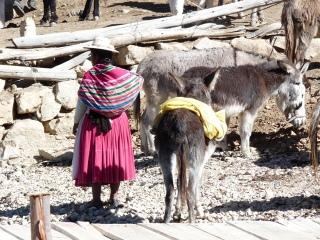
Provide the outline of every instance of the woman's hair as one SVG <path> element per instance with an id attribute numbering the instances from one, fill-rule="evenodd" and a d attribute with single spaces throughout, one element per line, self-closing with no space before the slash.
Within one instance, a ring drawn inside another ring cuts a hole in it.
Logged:
<path id="1" fill-rule="evenodd" d="M 98 63 L 104 64 L 108 64 L 112 63 L 112 53 L 113 52 L 104 50 L 96 49 L 91 49 L 92 58 L 93 56 L 97 62 Z"/>

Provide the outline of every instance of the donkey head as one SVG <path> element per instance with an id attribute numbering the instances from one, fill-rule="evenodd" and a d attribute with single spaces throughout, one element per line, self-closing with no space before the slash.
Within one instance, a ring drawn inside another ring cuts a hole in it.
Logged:
<path id="1" fill-rule="evenodd" d="M 210 93 L 213 89 L 214 85 L 214 78 L 211 77 L 211 80 L 205 81 L 205 84 L 202 78 L 198 77 L 191 78 L 179 77 L 176 76 L 171 73 L 169 73 L 170 78 L 176 85 L 178 90 L 177 95 L 180 96 L 192 98 L 196 99 L 205 103 L 209 105 L 212 103 Z M 211 72 L 210 75 L 212 74 Z"/>
<path id="2" fill-rule="evenodd" d="M 299 63 L 294 66 L 288 63 L 280 61 L 278 63 L 279 67 L 287 73 L 286 78 L 283 84 L 279 87 L 278 91 L 277 100 L 277 104 L 279 108 L 285 115 L 288 121 L 292 123 L 294 127 L 298 128 L 303 125 L 306 121 L 306 117 L 305 100 L 304 101 L 305 93 L 305 87 L 303 81 L 305 72 L 306 72 L 309 66 L 309 62 L 307 62 L 303 65 L 299 64 Z"/>

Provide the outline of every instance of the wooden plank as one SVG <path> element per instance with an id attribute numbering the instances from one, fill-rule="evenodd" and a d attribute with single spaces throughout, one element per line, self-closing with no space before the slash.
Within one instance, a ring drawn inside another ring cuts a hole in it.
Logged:
<path id="1" fill-rule="evenodd" d="M 6 225 L 1 226 L 0 224 L 0 239 L 3 240 L 18 240 L 22 238 L 17 237 L 14 235 L 13 235 L 7 231 L 5 229 Z"/>
<path id="2" fill-rule="evenodd" d="M 306 233 L 292 230 L 278 223 L 266 221 L 239 221 L 235 222 L 228 222 L 230 225 L 259 237 L 262 239 L 269 240 L 281 240 L 285 239 L 296 240 L 313 240 L 317 239 L 311 234 Z"/>
<path id="3" fill-rule="evenodd" d="M 283 220 L 277 221 L 281 224 L 291 229 L 296 230 L 303 232 L 309 233 L 318 238 L 320 238 L 320 224 L 316 223 L 310 219 L 297 218 L 299 219 L 289 220 Z"/>
<path id="4" fill-rule="evenodd" d="M 27 239 L 31 239 L 31 229 L 29 225 L 22 225 L 15 224 L 11 225 L 1 226 L 2 229 L 6 229 L 4 230 L 9 233 L 19 239 L 23 240 Z"/>
<path id="5" fill-rule="evenodd" d="M 94 236 L 95 239 L 100 240 L 107 240 L 107 239 L 109 240 L 110 238 L 106 238 L 108 237 L 102 235 L 101 232 L 100 232 L 88 222 L 86 222 L 78 221 L 77 224 L 81 227 L 86 230 L 86 232 L 93 236 Z"/>
<path id="6" fill-rule="evenodd" d="M 173 27 L 180 26 L 214 18 L 244 11 L 254 8 L 282 2 L 282 0 L 246 0 L 220 6 L 197 11 L 185 14 L 143 21 L 97 29 L 85 30 L 73 32 L 52 33 L 50 34 L 16 38 L 11 41 L 19 48 L 27 48 L 38 47 L 63 45 L 67 43 L 71 44 L 93 40 L 96 36 L 113 37 L 122 34 L 128 34 L 138 35 L 148 29 L 163 29 Z"/>
<path id="7" fill-rule="evenodd" d="M 97 237 L 94 235 L 90 235 L 90 231 L 89 233 L 87 230 L 75 223 L 69 222 L 59 222 L 57 223 L 52 223 L 52 229 L 53 229 L 65 235 L 71 239 L 74 240 L 102 240 L 102 239 Z M 107 238 L 103 238 L 106 240 L 107 240 Z"/>
<path id="8" fill-rule="evenodd" d="M 91 55 L 90 51 L 85 51 L 87 52 L 82 53 L 79 55 L 71 59 L 70 60 L 63 63 L 52 68 L 54 70 L 68 70 L 73 68 L 81 64 Z"/>
<path id="9" fill-rule="evenodd" d="M 226 240 L 261 240 L 261 239 L 257 237 L 239 229 L 235 228 L 232 226 L 226 223 L 216 223 L 212 224 L 197 224 L 193 225 L 194 227 L 211 234 L 221 239 Z"/>
<path id="10" fill-rule="evenodd" d="M 154 232 L 143 227 L 135 224 L 93 224 L 93 226 L 97 228 L 103 235 L 109 237 L 110 239 L 117 240 L 137 239 L 142 240 L 166 240 L 171 239 L 162 235 Z"/>
<path id="11" fill-rule="evenodd" d="M 16 240 L 18 239 L 20 240 L 31 239 L 31 230 L 30 225 L 21 225 L 15 224 L 13 225 L 5 225 L 1 226 L 0 224 L 0 230 L 1 230 L 11 234 L 11 235 L 15 237 L 14 239 Z M 70 238 L 65 235 L 52 229 L 52 239 L 57 240 L 71 240 L 71 238 Z M 1 240 L 5 240 L 5 238 L 2 238 L 2 232 L 0 231 L 0 238 Z"/>
<path id="12" fill-rule="evenodd" d="M 72 80 L 76 79 L 77 76 L 75 71 L 73 70 L 67 70 L 61 71 L 57 70 L 53 70 L 45 68 L 26 67 L 22 66 L 0 65 L 0 78 L 19 79 L 31 80 L 40 81 L 61 81 Z"/>

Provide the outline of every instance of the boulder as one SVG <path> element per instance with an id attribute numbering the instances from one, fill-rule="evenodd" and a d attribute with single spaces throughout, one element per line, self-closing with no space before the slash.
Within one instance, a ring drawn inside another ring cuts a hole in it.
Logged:
<path id="1" fill-rule="evenodd" d="M 190 46 L 187 46 L 183 43 L 174 42 L 168 43 L 160 42 L 156 44 L 155 47 L 158 50 L 189 50 L 193 47 L 190 48 Z"/>
<path id="2" fill-rule="evenodd" d="M 2 155 L 6 155 L 6 159 L 9 159 L 18 155 L 25 157 L 29 157 L 31 156 L 38 155 L 38 149 L 42 147 L 46 143 L 46 139 L 43 126 L 41 122 L 34 120 L 28 119 L 23 120 L 16 120 L 14 125 L 10 128 L 4 138 L 0 147 L 0 152 Z"/>
<path id="3" fill-rule="evenodd" d="M 2 79 L 0 79 L 0 93 L 3 91 L 6 83 L 6 81 Z"/>
<path id="4" fill-rule="evenodd" d="M 65 81 L 57 83 L 55 89 L 55 96 L 58 103 L 62 104 L 62 107 L 67 110 L 71 110 L 76 108 L 77 100 L 77 92 L 79 88 L 79 84 L 77 80 L 74 80 L 70 81 Z"/>
<path id="5" fill-rule="evenodd" d="M 320 52 L 320 38 L 314 38 L 311 42 L 310 46 L 309 47 L 306 52 L 305 57 L 307 60 L 311 60 L 317 57 L 317 58 L 320 56 L 318 56 Z M 276 36 L 274 39 L 274 46 L 278 48 L 283 49 L 285 48 L 285 37 L 281 36 Z"/>
<path id="6" fill-rule="evenodd" d="M 231 41 L 231 45 L 235 48 L 243 51 L 259 55 L 270 58 L 277 59 L 282 59 L 286 56 L 277 52 L 270 43 L 263 39 L 249 39 L 242 37 L 239 38 L 236 38 Z"/>
<path id="7" fill-rule="evenodd" d="M 118 49 L 119 53 L 115 55 L 114 56 L 114 60 L 118 66 L 119 65 L 125 66 L 139 64 L 146 56 L 154 51 L 154 49 L 150 47 L 141 47 L 133 45 L 127 45 L 129 46 L 122 47 Z"/>
<path id="8" fill-rule="evenodd" d="M 41 121 L 43 122 L 51 120 L 55 118 L 59 113 L 61 108 L 61 104 L 56 101 L 55 96 L 52 90 L 48 88 L 45 95 L 43 96 L 42 97 L 42 102 L 40 108 L 38 108 L 37 113 L 37 118 Z"/>
<path id="9" fill-rule="evenodd" d="M 6 132 L 5 128 L 2 126 L 0 126 L 0 142 L 4 136 Z"/>
<path id="10" fill-rule="evenodd" d="M 39 154 L 44 160 L 55 161 L 72 161 L 73 153 L 73 149 L 63 149 L 45 148 L 41 148 L 43 149 L 39 149 Z"/>
<path id="11" fill-rule="evenodd" d="M 92 69 L 92 65 L 91 61 L 87 60 L 85 60 L 83 64 L 79 66 L 76 67 L 75 70 L 77 74 L 78 79 L 79 78 L 82 78 L 85 72 L 89 70 L 91 67 Z"/>
<path id="12" fill-rule="evenodd" d="M 17 110 L 18 114 L 20 114 L 33 113 L 37 111 L 40 106 L 42 102 L 42 96 L 43 96 L 47 93 L 49 88 L 44 86 L 39 83 L 36 83 L 26 88 L 20 89 L 15 96 L 16 101 L 17 105 Z"/>
<path id="13" fill-rule="evenodd" d="M 72 111 L 72 112 L 65 114 L 59 114 L 63 116 L 43 123 L 46 134 L 47 133 L 54 135 L 68 135 L 72 134 L 72 130 L 74 123 L 74 117 L 75 111 Z"/>
<path id="14" fill-rule="evenodd" d="M 222 48 L 231 47 L 229 43 L 224 42 L 216 40 L 209 39 L 208 37 L 198 38 L 194 43 L 193 46 L 194 49 L 203 49 L 218 48 Z"/>
<path id="15" fill-rule="evenodd" d="M 0 92 L 0 126 L 4 125 L 5 124 L 12 124 L 13 122 L 14 96 L 11 92 L 7 91 L 4 91 Z"/>

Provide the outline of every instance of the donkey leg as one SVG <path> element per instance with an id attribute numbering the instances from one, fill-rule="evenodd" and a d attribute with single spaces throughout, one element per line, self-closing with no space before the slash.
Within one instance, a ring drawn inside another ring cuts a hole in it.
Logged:
<path id="1" fill-rule="evenodd" d="M 198 177 L 196 172 L 195 171 L 190 169 L 189 174 L 188 190 L 187 193 L 188 193 L 187 197 L 187 201 L 189 217 L 189 223 L 193 223 L 195 220 L 195 216 L 194 211 L 196 203 L 197 186 L 196 182 Z"/>
<path id="2" fill-rule="evenodd" d="M 226 151 L 228 148 L 227 139 L 227 135 L 225 135 L 222 141 L 216 142 L 216 148 L 218 148 L 222 150 L 222 151 Z M 231 117 L 226 116 L 226 123 L 229 128 L 230 118 Z"/>
<path id="3" fill-rule="evenodd" d="M 169 224 L 171 215 L 171 211 L 173 204 L 174 191 L 173 174 L 173 168 L 172 163 L 173 157 L 170 158 L 170 156 L 168 153 L 164 153 L 164 151 L 163 151 L 159 153 L 159 161 L 162 171 L 163 174 L 166 191 L 165 202 L 165 207 L 164 222 Z"/>
<path id="4" fill-rule="evenodd" d="M 140 128 L 141 146 L 141 151 L 147 154 L 153 154 L 156 152 L 154 142 L 154 137 L 151 133 L 150 131 L 152 128 L 152 124 L 155 118 L 157 113 L 157 109 L 153 106 L 147 106 L 145 110 L 142 115 L 142 119 Z"/>
<path id="5" fill-rule="evenodd" d="M 169 0 L 169 5 L 171 13 L 175 15 L 182 15 L 183 13 L 184 4 L 184 0 Z"/>
<path id="6" fill-rule="evenodd" d="M 241 149 L 242 153 L 246 156 L 250 156 L 250 138 L 252 131 L 253 126 L 256 115 L 254 112 L 254 114 L 249 111 L 244 111 L 240 116 L 240 131 L 241 145 Z"/>

